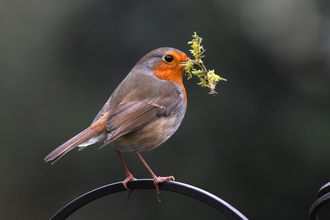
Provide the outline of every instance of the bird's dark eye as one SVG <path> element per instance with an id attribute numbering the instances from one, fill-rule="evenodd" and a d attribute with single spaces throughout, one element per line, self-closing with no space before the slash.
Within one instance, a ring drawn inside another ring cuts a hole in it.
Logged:
<path id="1" fill-rule="evenodd" d="M 173 57 L 170 55 L 165 55 L 164 58 L 165 61 L 168 62 L 172 62 L 173 61 Z"/>

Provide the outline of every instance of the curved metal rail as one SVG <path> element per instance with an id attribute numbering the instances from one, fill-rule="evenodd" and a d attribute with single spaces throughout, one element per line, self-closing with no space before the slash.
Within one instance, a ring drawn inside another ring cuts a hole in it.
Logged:
<path id="1" fill-rule="evenodd" d="M 179 193 L 199 200 L 211 206 L 219 211 L 228 217 L 233 220 L 248 220 L 245 216 L 232 206 L 223 200 L 212 194 L 206 191 L 201 189 L 184 183 L 173 181 L 169 181 L 159 185 L 160 190 L 164 190 Z M 80 196 L 72 201 L 66 205 L 55 214 L 51 218 L 51 220 L 62 220 L 68 217 L 77 210 L 83 206 L 97 199 L 105 196 L 111 194 L 128 190 L 123 186 L 122 182 L 117 182 L 115 183 L 109 184 L 95 189 Z M 155 189 L 154 184 L 152 179 L 137 179 L 128 183 L 127 187 L 132 190 L 137 189 Z"/>
<path id="2" fill-rule="evenodd" d="M 318 198 L 313 204 L 310 209 L 310 211 L 309 215 L 311 220 L 318 220 L 317 215 L 317 214 L 321 208 L 325 206 L 330 203 L 330 182 L 321 187 L 318 193 Z"/>

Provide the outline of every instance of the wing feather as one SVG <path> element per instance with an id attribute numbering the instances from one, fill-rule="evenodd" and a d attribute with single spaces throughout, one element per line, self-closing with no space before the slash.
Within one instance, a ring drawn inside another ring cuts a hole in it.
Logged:
<path id="1" fill-rule="evenodd" d="M 104 145 L 100 146 L 102 147 L 106 145 L 112 141 L 124 135 L 132 132 L 144 126 L 145 126 L 161 117 L 171 114 L 176 108 L 179 102 L 179 97 L 172 96 L 170 97 L 166 97 L 153 103 L 148 103 L 144 101 L 130 101 L 123 103 L 119 104 L 114 110 L 114 111 L 110 116 L 106 124 L 106 127 L 108 132 L 107 137 L 104 141 Z"/>

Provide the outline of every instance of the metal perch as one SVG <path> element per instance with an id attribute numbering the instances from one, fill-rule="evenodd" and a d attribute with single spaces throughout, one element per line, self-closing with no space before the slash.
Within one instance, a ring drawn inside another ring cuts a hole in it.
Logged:
<path id="1" fill-rule="evenodd" d="M 219 211 L 225 215 L 230 219 L 235 220 L 248 220 L 245 216 L 232 206 L 223 200 L 212 194 L 206 191 L 190 185 L 184 183 L 173 181 L 169 181 L 159 185 L 160 190 L 164 190 L 179 193 L 199 200 L 211 206 Z M 66 205 L 50 218 L 52 220 L 62 220 L 68 217 L 77 210 L 83 206 L 97 199 L 107 195 L 128 190 L 123 186 L 122 182 L 116 182 L 95 189 L 91 191 L 86 193 L 75 199 Z M 155 189 L 154 184 L 152 179 L 137 179 L 129 182 L 127 186 L 132 190 L 139 189 Z"/>

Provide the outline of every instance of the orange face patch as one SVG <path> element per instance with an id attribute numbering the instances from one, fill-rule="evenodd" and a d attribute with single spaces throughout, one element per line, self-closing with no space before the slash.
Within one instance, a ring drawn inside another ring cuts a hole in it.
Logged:
<path id="1" fill-rule="evenodd" d="M 176 83 L 182 87 L 183 91 L 185 91 L 182 80 L 184 71 L 185 64 L 189 59 L 189 57 L 185 54 L 181 52 L 170 51 L 163 56 L 162 61 L 161 61 L 156 65 L 152 69 L 155 75 L 159 78 L 164 80 L 168 80 L 172 81 Z"/>

